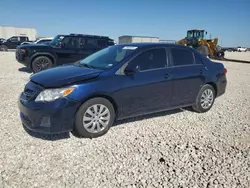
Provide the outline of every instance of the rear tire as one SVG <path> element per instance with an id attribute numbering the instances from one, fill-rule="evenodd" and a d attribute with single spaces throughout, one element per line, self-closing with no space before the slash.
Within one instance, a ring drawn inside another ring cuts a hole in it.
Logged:
<path id="1" fill-rule="evenodd" d="M 32 63 L 31 67 L 33 72 L 36 73 L 47 69 L 52 68 L 53 64 L 51 60 L 49 60 L 51 59 L 45 56 L 40 56 L 36 58 L 32 61 Z"/>
<path id="2" fill-rule="evenodd" d="M 114 123 L 116 114 L 113 105 L 107 99 L 97 97 L 99 98 L 94 98 L 90 99 L 83 104 L 79 109 L 76 115 L 75 123 L 73 131 L 73 134 L 79 137 L 92 138 L 100 137 L 101 136 L 107 133 L 109 129 L 113 124 Z"/>
<path id="3" fill-rule="evenodd" d="M 199 113 L 203 113 L 209 111 L 212 107 L 214 103 L 215 97 L 216 97 L 215 94 L 216 94 L 214 89 L 211 85 L 207 84 L 200 89 L 200 90 L 196 98 L 195 104 L 192 106 L 193 110 Z"/>

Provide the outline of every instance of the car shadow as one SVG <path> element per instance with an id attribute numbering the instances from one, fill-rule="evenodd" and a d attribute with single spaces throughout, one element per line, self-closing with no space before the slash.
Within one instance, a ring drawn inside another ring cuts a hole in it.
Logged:
<path id="1" fill-rule="evenodd" d="M 188 107 L 184 107 L 186 108 L 173 109 L 173 110 L 164 111 L 151 114 L 145 115 L 143 115 L 136 117 L 120 120 L 119 120 L 113 125 L 114 126 L 112 127 L 121 125 L 125 123 L 129 123 L 143 120 L 159 117 L 169 115 L 180 113 L 184 111 L 193 111 L 192 108 Z"/>
<path id="2" fill-rule="evenodd" d="M 144 120 L 152 118 L 154 118 L 169 115 L 180 113 L 186 111 L 193 111 L 193 109 L 189 107 L 184 107 L 186 108 L 183 108 L 171 110 L 160 112 L 155 113 L 146 115 L 136 116 L 138 117 L 129 118 L 121 120 L 116 121 L 116 123 L 111 127 L 115 127 L 126 123 L 129 123 Z M 23 125 L 24 130 L 31 136 L 37 138 L 44 140 L 53 141 L 54 141 L 71 138 L 70 137 L 70 132 L 63 133 L 59 134 L 48 134 L 35 132 L 30 130 L 25 126 Z M 72 130 L 72 135 L 78 138 L 85 138 L 79 136 L 73 131 Z"/>
<path id="3" fill-rule="evenodd" d="M 61 139 L 66 139 L 70 138 L 70 134 L 69 132 L 57 134 L 48 134 L 35 132 L 30 130 L 25 126 L 23 125 L 24 130 L 31 136 L 37 138 L 44 140 L 52 141 L 63 140 Z"/>
<path id="4" fill-rule="evenodd" d="M 21 72 L 32 73 L 32 70 L 27 67 L 24 67 L 17 69 Z"/>

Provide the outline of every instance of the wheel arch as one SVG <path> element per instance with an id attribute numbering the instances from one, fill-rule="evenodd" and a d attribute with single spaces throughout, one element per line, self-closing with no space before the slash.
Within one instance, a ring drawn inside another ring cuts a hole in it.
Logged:
<path id="1" fill-rule="evenodd" d="M 31 56 L 31 61 L 29 62 L 31 62 L 30 66 L 32 66 L 32 63 L 34 59 L 40 56 L 43 56 L 48 57 L 52 62 L 54 66 L 56 63 L 56 59 L 52 54 L 48 53 L 35 53 L 35 54 Z"/>
<path id="2" fill-rule="evenodd" d="M 207 82 L 206 84 L 210 85 L 214 88 L 215 92 L 215 98 L 217 96 L 218 90 L 217 85 L 213 82 Z"/>
<path id="3" fill-rule="evenodd" d="M 94 98 L 103 98 L 107 100 L 113 105 L 115 112 L 116 118 L 118 114 L 118 106 L 114 99 L 110 96 L 106 94 L 94 94 L 88 97 L 84 100 L 82 101 L 77 110 L 77 112 L 79 108 L 87 101 Z"/>

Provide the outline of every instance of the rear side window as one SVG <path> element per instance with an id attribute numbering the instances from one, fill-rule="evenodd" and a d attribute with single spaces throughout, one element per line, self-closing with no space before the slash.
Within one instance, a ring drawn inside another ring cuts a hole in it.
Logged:
<path id="1" fill-rule="evenodd" d="M 194 64 L 194 60 L 193 53 L 190 51 L 185 49 L 173 48 L 172 47 L 171 52 L 173 60 L 173 66 L 179 66 L 190 65 Z"/>
<path id="2" fill-rule="evenodd" d="M 198 55 L 199 54 L 194 53 L 195 59 L 195 63 L 198 64 L 203 64 L 202 60 L 201 59 Z"/>
<path id="3" fill-rule="evenodd" d="M 20 41 L 22 42 L 27 41 L 27 37 L 20 37 Z"/>
<path id="4" fill-rule="evenodd" d="M 130 63 L 134 66 L 138 66 L 140 67 L 140 71 L 144 71 L 154 69 L 162 68 L 166 67 L 167 62 L 166 57 L 166 50 L 163 48 L 156 48 L 158 49 L 153 49 L 147 50 L 143 52 L 132 60 Z"/>
<path id="5" fill-rule="evenodd" d="M 102 39 L 98 40 L 97 39 L 98 46 L 101 47 L 106 47 L 107 45 L 107 41 Z"/>
<path id="6" fill-rule="evenodd" d="M 88 38 L 86 40 L 86 46 L 89 48 L 96 48 L 97 46 L 96 39 Z"/>

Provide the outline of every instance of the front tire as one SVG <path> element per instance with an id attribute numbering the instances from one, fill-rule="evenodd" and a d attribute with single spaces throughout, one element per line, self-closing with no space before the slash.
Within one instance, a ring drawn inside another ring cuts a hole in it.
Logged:
<path id="1" fill-rule="evenodd" d="M 207 84 L 200 89 L 200 90 L 196 98 L 195 104 L 192 106 L 193 110 L 197 112 L 202 113 L 209 111 L 212 107 L 214 103 L 215 98 L 215 94 L 216 94 L 214 89 L 211 85 Z"/>
<path id="2" fill-rule="evenodd" d="M 45 56 L 40 56 L 36 58 L 32 61 L 32 65 L 31 67 L 33 72 L 36 73 L 50 68 L 54 65 L 53 64 L 50 58 L 49 58 Z"/>
<path id="3" fill-rule="evenodd" d="M 107 133 L 109 129 L 113 124 L 115 120 L 115 111 L 113 106 L 111 102 L 104 98 L 101 98 L 97 97 L 99 98 L 93 98 L 85 102 L 79 109 L 76 116 L 74 128 L 73 130 L 74 134 L 80 137 L 91 138 L 95 138 L 103 135 Z"/>

